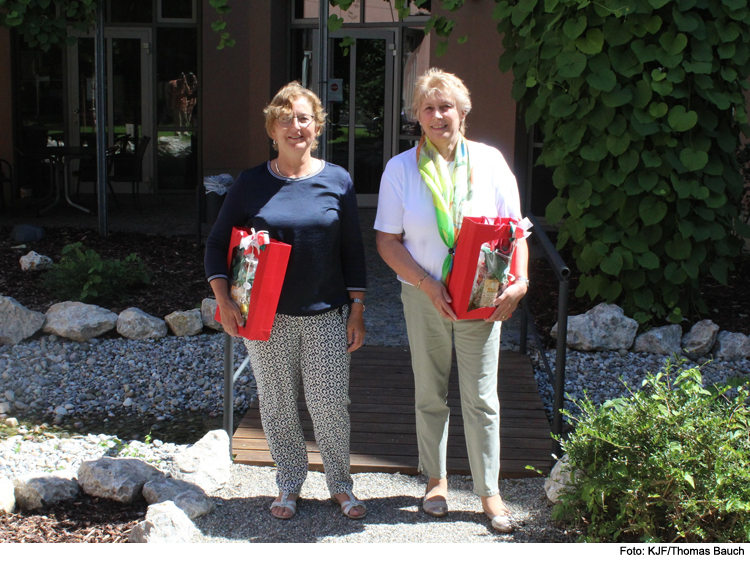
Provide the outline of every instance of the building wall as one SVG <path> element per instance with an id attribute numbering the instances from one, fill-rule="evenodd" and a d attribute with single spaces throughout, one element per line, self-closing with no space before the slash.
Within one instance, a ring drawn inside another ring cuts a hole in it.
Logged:
<path id="1" fill-rule="evenodd" d="M 514 157 L 516 104 L 511 96 L 513 78 L 512 73 L 502 74 L 498 67 L 498 60 L 502 52 L 502 38 L 497 32 L 496 23 L 491 16 L 496 3 L 492 0 L 468 0 L 461 10 L 445 15 L 457 21 L 451 37 L 448 52 L 440 58 L 434 52 L 440 39 L 432 32 L 431 42 L 432 50 L 431 65 L 455 74 L 463 80 L 471 94 L 472 110 L 467 119 L 467 138 L 485 143 L 499 148 L 512 168 Z M 468 41 L 459 45 L 457 39 L 468 34 Z"/>
<path id="2" fill-rule="evenodd" d="M 205 176 L 227 172 L 234 175 L 269 158 L 269 138 L 265 130 L 262 110 L 268 102 L 271 89 L 271 56 L 272 4 L 279 0 L 256 0 L 252 2 L 233 2 L 231 11 L 226 18 L 227 29 L 236 41 L 235 47 L 217 50 L 219 36 L 210 28 L 217 15 L 207 0 L 203 1 L 203 100 L 202 104 L 203 122 L 203 163 Z"/>
<path id="3" fill-rule="evenodd" d="M 10 32 L 6 27 L 0 27 L 0 157 L 13 163 L 12 118 L 11 61 Z"/>

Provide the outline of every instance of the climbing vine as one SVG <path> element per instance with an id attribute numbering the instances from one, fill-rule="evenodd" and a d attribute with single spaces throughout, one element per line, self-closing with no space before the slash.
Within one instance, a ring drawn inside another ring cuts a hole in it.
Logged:
<path id="1" fill-rule="evenodd" d="M 750 228 L 739 218 L 743 181 L 736 157 L 742 133 L 749 134 L 743 93 L 750 75 L 750 12 L 747 0 L 501 0 L 493 11 L 505 50 L 499 61 L 502 71 L 514 70 L 513 97 L 521 104 L 528 128 L 539 122 L 545 138 L 539 162 L 553 170 L 553 180 L 559 195 L 546 207 L 547 222 L 560 225 L 558 248 L 571 241 L 577 266 L 582 273 L 576 295 L 622 304 L 626 312 L 642 323 L 665 317 L 677 323 L 691 310 L 707 311 L 699 293 L 702 279 L 709 275 L 724 284 L 742 245 L 738 236 L 750 237 Z"/>

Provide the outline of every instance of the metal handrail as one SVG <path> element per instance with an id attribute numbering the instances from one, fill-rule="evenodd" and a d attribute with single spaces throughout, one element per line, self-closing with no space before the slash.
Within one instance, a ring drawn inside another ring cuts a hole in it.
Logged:
<path id="1" fill-rule="evenodd" d="M 550 382 L 553 386 L 554 393 L 552 433 L 557 438 L 555 446 L 555 454 L 559 456 L 561 452 L 560 438 L 562 434 L 562 411 L 564 403 L 566 350 L 569 285 L 570 271 L 535 216 L 528 213 L 528 217 L 535 227 L 531 235 L 541 247 L 545 256 L 556 275 L 559 282 L 558 309 L 558 328 L 554 382 L 552 371 L 526 299 L 523 300 L 523 311 L 521 317 L 521 325 L 519 351 L 525 355 L 529 318 L 531 317 L 532 330 Z"/>

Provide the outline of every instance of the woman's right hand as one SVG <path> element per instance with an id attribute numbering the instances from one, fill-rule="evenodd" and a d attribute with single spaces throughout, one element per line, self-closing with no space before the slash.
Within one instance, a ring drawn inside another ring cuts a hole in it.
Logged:
<path id="1" fill-rule="evenodd" d="M 427 274 L 420 284 L 420 291 L 424 292 L 430 299 L 433 305 L 442 317 L 455 321 L 458 319 L 450 305 L 452 299 L 442 281 L 436 280 Z"/>
<path id="2" fill-rule="evenodd" d="M 238 328 L 244 325 L 244 321 L 241 314 L 239 307 L 229 295 L 229 287 L 228 280 L 224 278 L 217 278 L 210 281 L 209 284 L 213 291 L 219 309 L 221 321 L 224 331 L 232 337 L 238 337 Z"/>
<path id="3" fill-rule="evenodd" d="M 225 332 L 233 337 L 239 337 L 238 328 L 244 325 L 240 310 L 237 304 L 230 298 L 228 297 L 224 300 L 217 300 L 221 318 L 221 322 Z"/>

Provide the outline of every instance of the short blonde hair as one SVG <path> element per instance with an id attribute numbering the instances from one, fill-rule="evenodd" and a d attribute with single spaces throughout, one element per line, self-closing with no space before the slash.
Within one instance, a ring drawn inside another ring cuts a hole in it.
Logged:
<path id="1" fill-rule="evenodd" d="M 301 97 L 305 97 L 309 102 L 313 110 L 313 116 L 316 123 L 316 136 L 320 136 L 324 128 L 326 115 L 321 102 L 317 95 L 310 90 L 305 88 L 297 81 L 293 81 L 282 87 L 269 104 L 264 108 L 265 122 L 265 126 L 268 134 L 273 140 L 273 132 L 274 124 L 280 116 L 292 114 L 292 105 L 294 101 Z M 318 144 L 316 140 L 312 146 L 313 151 L 317 148 Z M 278 151 L 278 144 L 274 140 L 273 148 Z"/>
<path id="2" fill-rule="evenodd" d="M 466 123 L 465 118 L 471 110 L 471 103 L 469 91 L 463 82 L 455 75 L 437 68 L 431 68 L 417 79 L 414 89 L 412 101 L 412 113 L 415 118 L 419 118 L 419 110 L 424 99 L 438 94 L 455 101 L 457 110 L 462 117 L 460 128 L 461 134 L 465 134 Z"/>

